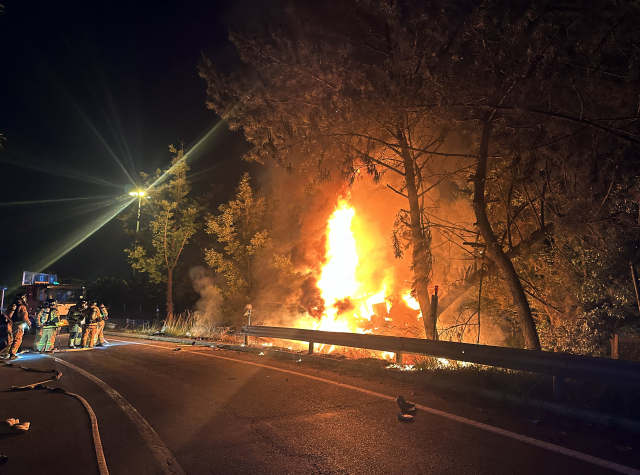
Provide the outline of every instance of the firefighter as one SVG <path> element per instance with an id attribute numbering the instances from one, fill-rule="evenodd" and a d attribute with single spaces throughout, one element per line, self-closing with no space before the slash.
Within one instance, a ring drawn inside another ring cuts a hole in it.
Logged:
<path id="1" fill-rule="evenodd" d="M 98 330 L 98 325 L 99 319 L 101 314 L 96 302 L 91 302 L 87 308 L 84 312 L 85 318 L 85 324 L 84 333 L 82 339 L 82 348 L 91 347 L 94 345 L 94 341 Z"/>
<path id="2" fill-rule="evenodd" d="M 106 321 L 108 318 L 108 312 L 106 308 L 102 302 L 99 307 L 100 314 L 96 339 L 97 344 L 95 346 L 99 347 L 104 346 L 105 341 L 103 333 L 105 327 Z"/>
<path id="3" fill-rule="evenodd" d="M 57 301 L 54 299 L 47 299 L 48 308 L 39 313 L 39 322 L 42 329 L 42 336 L 38 344 L 38 349 L 40 353 L 51 352 L 54 348 L 57 331 L 61 324 L 59 314 L 57 308 Z"/>
<path id="4" fill-rule="evenodd" d="M 42 312 L 46 311 L 48 307 L 45 302 L 38 307 L 36 314 L 35 321 L 36 332 L 33 344 L 33 350 L 36 351 L 38 350 L 38 344 L 42 336 L 42 326 L 39 324 Z"/>
<path id="5" fill-rule="evenodd" d="M 16 302 L 10 306 L 7 312 L 7 316 L 11 319 L 11 323 L 12 327 L 11 332 L 11 342 L 7 357 L 10 358 L 17 358 L 17 354 L 21 345 L 25 330 L 31 328 L 27 307 L 27 298 L 26 293 L 22 292 L 17 295 Z"/>
<path id="6" fill-rule="evenodd" d="M 87 306 L 87 302 L 83 299 L 78 299 L 77 303 L 69 309 L 67 316 L 69 332 L 69 348 L 73 349 L 82 345 L 82 328 L 85 318 L 85 313 Z"/>

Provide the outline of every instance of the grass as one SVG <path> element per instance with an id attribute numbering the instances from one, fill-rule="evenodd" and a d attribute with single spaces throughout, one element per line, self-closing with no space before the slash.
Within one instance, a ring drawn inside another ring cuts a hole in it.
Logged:
<path id="1" fill-rule="evenodd" d="M 175 315 L 172 319 L 159 320 L 155 320 L 151 323 L 146 323 L 133 327 L 125 326 L 121 331 L 132 333 L 167 336 L 167 337 L 184 338 L 212 341 L 224 343 L 236 343 L 240 342 L 241 338 L 233 334 L 233 328 L 222 325 L 217 322 L 209 320 L 203 321 L 190 311 Z"/>

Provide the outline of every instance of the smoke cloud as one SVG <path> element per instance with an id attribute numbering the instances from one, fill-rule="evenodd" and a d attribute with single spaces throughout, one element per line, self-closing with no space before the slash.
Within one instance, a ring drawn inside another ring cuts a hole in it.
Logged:
<path id="1" fill-rule="evenodd" d="M 193 283 L 194 290 L 200 294 L 200 299 L 196 304 L 194 313 L 195 317 L 195 322 L 192 328 L 191 332 L 193 336 L 199 336 L 211 333 L 211 329 L 221 322 L 221 313 L 222 297 L 216 289 L 219 278 L 215 276 L 213 270 L 200 266 L 190 268 L 189 275 Z"/>
<path id="2" fill-rule="evenodd" d="M 327 222 L 342 197 L 357 211 L 351 225 L 356 240 L 359 263 L 355 278 L 362 284 L 359 294 L 377 293 L 384 287 L 386 296 L 402 305 L 402 298 L 412 286 L 411 247 L 407 249 L 403 258 L 395 258 L 391 237 L 398 213 L 408 208 L 407 199 L 391 189 L 402 190 L 402 185 L 390 175 L 384 175 L 380 183 L 374 183 L 367 177 L 358 177 L 350 188 L 339 179 L 311 187 L 310 182 L 298 173 L 289 173 L 274 164 L 265 164 L 253 178 L 252 186 L 262 191 L 272 209 L 269 232 L 273 243 L 271 253 L 290 258 L 296 278 L 279 273 L 276 278 L 273 270 L 264 264 L 255 279 L 259 282 L 259 290 L 253 301 L 254 321 L 278 326 L 292 326 L 301 318 L 319 318 L 323 312 L 323 302 L 316 284 L 326 260 Z M 432 237 L 433 272 L 430 293 L 438 286 L 441 300 L 457 282 L 479 265 L 461 243 L 464 238 L 455 228 L 474 230 L 475 217 L 467 198 L 462 196 L 456 184 L 445 180 L 432 188 L 425 197 L 425 207 L 430 217 L 427 223 Z M 190 271 L 195 290 L 202 296 L 196 307 L 197 319 L 204 325 L 221 320 L 221 297 L 214 289 L 218 278 L 208 269 L 197 267 Z M 487 314 L 482 314 L 481 343 L 494 343 L 504 339 L 502 324 Z M 463 310 L 461 301 L 440 316 L 439 329 L 456 325 Z M 400 305 L 395 313 L 401 312 L 403 318 L 393 318 L 400 326 L 411 325 L 422 326 L 415 313 Z M 464 338 L 477 338 L 477 330 L 472 330 Z"/>

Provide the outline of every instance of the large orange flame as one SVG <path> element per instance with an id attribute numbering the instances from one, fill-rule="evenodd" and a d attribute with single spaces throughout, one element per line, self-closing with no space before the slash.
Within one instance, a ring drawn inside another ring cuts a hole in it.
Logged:
<path id="1" fill-rule="evenodd" d="M 360 324 L 365 320 L 370 321 L 374 314 L 373 305 L 385 302 L 385 296 L 386 286 L 374 292 L 368 292 L 364 285 L 357 280 L 356 275 L 359 264 L 356 241 L 352 229 L 352 223 L 355 216 L 355 209 L 351 207 L 345 199 L 340 199 L 334 212 L 329 219 L 327 227 L 327 262 L 322 269 L 317 285 L 325 302 L 325 311 L 320 320 L 311 321 L 305 320 L 299 322 L 298 326 L 327 331 L 356 332 L 364 332 Z"/>
<path id="2" fill-rule="evenodd" d="M 321 271 L 317 286 L 325 303 L 323 313 L 319 319 L 308 315 L 296 323 L 296 327 L 327 331 L 365 333 L 380 333 L 389 327 L 405 327 L 411 324 L 410 319 L 416 317 L 415 324 L 421 317 L 418 303 L 406 287 L 399 294 L 387 295 L 387 289 L 394 289 L 393 281 L 387 277 L 381 282 L 358 282 L 358 274 L 369 280 L 366 276 L 377 275 L 388 275 L 385 271 L 389 263 L 365 258 L 361 263 L 358 254 L 358 238 L 363 249 L 367 249 L 367 235 L 354 236 L 353 225 L 357 218 L 355 209 L 351 207 L 346 199 L 340 199 L 327 224 L 326 233 L 327 239 L 326 262 Z M 328 345 L 315 344 L 314 351 L 331 353 L 336 347 Z M 387 352 L 377 352 L 382 359 L 393 359 L 395 354 Z M 395 292 L 400 291 L 396 281 Z M 392 321 L 397 317 L 398 322 Z"/>
<path id="3" fill-rule="evenodd" d="M 327 256 L 327 261 L 317 285 L 321 290 L 322 296 L 328 309 L 328 314 L 334 316 L 338 313 L 334 306 L 338 301 L 353 296 L 358 290 L 358 283 L 355 276 L 358 265 L 358 258 L 355 239 L 351 230 L 351 224 L 356 212 L 342 199 L 329 220 L 327 241 L 328 245 Z"/>

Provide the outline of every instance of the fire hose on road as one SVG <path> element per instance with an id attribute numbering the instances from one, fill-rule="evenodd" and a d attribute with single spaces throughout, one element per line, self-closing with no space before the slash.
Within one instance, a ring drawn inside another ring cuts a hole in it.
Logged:
<path id="1" fill-rule="evenodd" d="M 46 380 L 23 386 L 12 386 L 12 391 L 41 390 L 46 390 L 52 393 L 64 394 L 75 398 L 81 402 L 88 414 L 91 422 L 92 434 L 96 457 L 100 473 L 100 475 L 108 475 L 109 473 L 103 451 L 97 420 L 95 413 L 87 401 L 81 396 L 75 393 L 69 392 L 61 388 L 54 388 L 44 385 L 47 383 L 58 380 L 62 377 L 63 373 L 57 369 L 49 370 L 43 370 L 24 366 L 13 363 L 2 361 L 5 366 L 22 369 L 21 370 L 44 373 L 54 373 L 54 376 Z"/>

